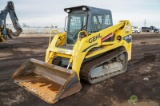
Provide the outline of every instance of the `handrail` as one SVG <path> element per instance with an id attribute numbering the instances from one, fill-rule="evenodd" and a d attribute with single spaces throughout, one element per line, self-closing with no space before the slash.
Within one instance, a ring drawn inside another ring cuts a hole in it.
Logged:
<path id="1" fill-rule="evenodd" d="M 87 34 L 86 30 L 83 30 L 79 32 L 78 35 L 78 39 L 83 38 L 88 36 L 88 32 Z M 83 35 L 82 36 L 82 34 L 83 34 Z"/>
<path id="2" fill-rule="evenodd" d="M 52 30 L 50 31 L 49 44 L 50 44 L 52 40 L 52 37 L 55 37 L 51 35 L 61 33 L 57 30 Z"/>

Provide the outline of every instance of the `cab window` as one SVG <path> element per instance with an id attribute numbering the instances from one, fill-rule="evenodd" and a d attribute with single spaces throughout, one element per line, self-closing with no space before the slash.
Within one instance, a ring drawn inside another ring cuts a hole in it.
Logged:
<path id="1" fill-rule="evenodd" d="M 101 30 L 102 30 L 103 16 L 104 15 L 93 15 L 91 21 L 91 33 L 97 32 Z"/>
<path id="2" fill-rule="evenodd" d="M 105 27 L 107 27 L 111 25 L 111 19 L 110 15 L 105 15 L 105 19 L 104 23 Z"/>

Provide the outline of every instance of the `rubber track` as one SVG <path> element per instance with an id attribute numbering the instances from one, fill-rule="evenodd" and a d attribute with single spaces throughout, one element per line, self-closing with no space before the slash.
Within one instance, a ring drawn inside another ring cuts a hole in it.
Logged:
<path id="1" fill-rule="evenodd" d="M 120 47 L 120 48 L 112 50 L 112 51 L 107 52 L 107 53 L 100 56 L 94 59 L 83 63 L 81 68 L 80 75 L 81 80 L 86 81 L 84 82 L 90 83 L 89 80 L 91 80 L 87 78 L 89 78 L 90 70 L 98 65 L 100 65 L 100 64 L 109 60 L 115 57 L 126 50 L 125 49 L 124 47 Z"/>

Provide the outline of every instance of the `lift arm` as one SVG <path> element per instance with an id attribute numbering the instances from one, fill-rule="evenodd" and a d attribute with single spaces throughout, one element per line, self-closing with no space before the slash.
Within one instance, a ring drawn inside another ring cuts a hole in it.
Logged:
<path id="1" fill-rule="evenodd" d="M 3 9 L 0 13 L 0 25 L 2 30 L 1 31 L 3 32 L 1 32 L 5 39 L 7 38 L 7 35 L 11 38 L 18 36 L 19 36 L 19 35 L 22 31 L 22 29 L 19 24 L 17 16 L 15 12 L 14 3 L 11 1 L 10 0 L 4 10 Z M 8 12 L 12 21 L 12 23 L 14 27 L 14 28 L 16 31 L 17 32 L 12 32 L 12 30 L 7 28 L 6 27 L 6 19 Z"/>

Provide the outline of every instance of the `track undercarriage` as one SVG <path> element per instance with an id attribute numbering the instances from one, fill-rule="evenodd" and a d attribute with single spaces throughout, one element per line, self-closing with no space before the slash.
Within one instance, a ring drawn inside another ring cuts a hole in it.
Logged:
<path id="1" fill-rule="evenodd" d="M 115 50 L 113 50 L 104 54 L 103 55 L 96 58 L 92 60 L 88 61 L 84 63 L 83 63 L 80 73 L 81 80 L 82 80 L 88 83 L 93 84 L 104 80 L 117 75 L 125 72 L 127 67 L 127 54 L 123 48 L 119 48 Z"/>

